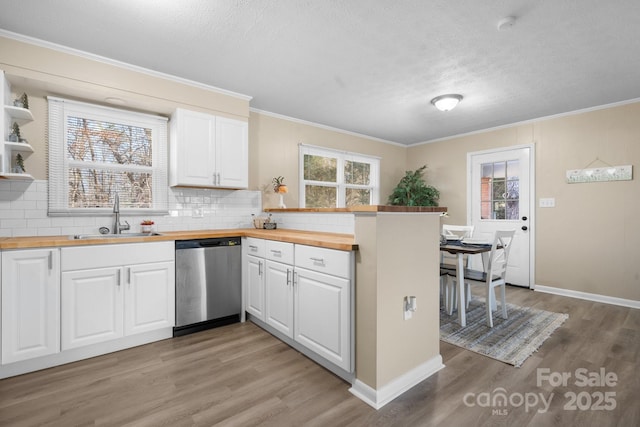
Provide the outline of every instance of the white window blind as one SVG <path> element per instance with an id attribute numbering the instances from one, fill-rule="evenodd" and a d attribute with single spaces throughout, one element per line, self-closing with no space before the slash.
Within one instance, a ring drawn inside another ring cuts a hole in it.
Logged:
<path id="1" fill-rule="evenodd" d="M 167 118 L 57 98 L 49 97 L 49 214 L 91 214 L 111 212 L 115 193 L 119 193 L 121 209 L 130 213 L 143 212 L 165 212 L 167 208 Z"/>

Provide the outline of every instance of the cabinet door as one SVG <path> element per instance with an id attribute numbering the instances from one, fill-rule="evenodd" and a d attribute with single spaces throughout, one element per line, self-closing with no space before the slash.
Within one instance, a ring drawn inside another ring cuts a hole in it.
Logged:
<path id="1" fill-rule="evenodd" d="M 292 281 L 293 267 L 282 263 L 266 260 L 265 283 L 265 322 L 281 332 L 290 338 L 293 338 L 293 291 Z"/>
<path id="2" fill-rule="evenodd" d="M 6 364 L 60 352 L 60 286 L 59 253 L 58 249 L 29 249 L 31 250 L 7 251 L 2 253 L 2 290 L 1 294 L 2 306 L 2 363 Z"/>
<path id="3" fill-rule="evenodd" d="M 249 255 L 246 258 L 245 271 L 246 285 L 245 308 L 247 312 L 259 319 L 264 321 L 265 317 L 264 310 L 264 259 Z"/>
<path id="4" fill-rule="evenodd" d="M 125 335 L 129 335 L 174 326 L 175 312 L 175 280 L 174 263 L 167 262 L 125 266 Z"/>
<path id="5" fill-rule="evenodd" d="M 296 267 L 294 290 L 294 339 L 311 350 L 345 370 L 350 371 L 350 329 L 350 281 L 346 279 L 328 275 Z"/>
<path id="6" fill-rule="evenodd" d="M 179 109 L 171 117 L 171 134 L 170 185 L 188 185 L 210 187 L 214 185 L 215 153 L 215 116 L 203 113 Z"/>
<path id="7" fill-rule="evenodd" d="M 247 122 L 220 117 L 216 117 L 216 150 L 215 154 L 216 158 L 216 168 L 217 178 L 216 187 L 239 188 L 248 188 L 248 126 Z"/>
<path id="8" fill-rule="evenodd" d="M 62 349 L 65 350 L 115 339 L 123 336 L 123 309 L 122 268 L 116 267 L 66 272 L 62 273 L 62 323 Z"/>

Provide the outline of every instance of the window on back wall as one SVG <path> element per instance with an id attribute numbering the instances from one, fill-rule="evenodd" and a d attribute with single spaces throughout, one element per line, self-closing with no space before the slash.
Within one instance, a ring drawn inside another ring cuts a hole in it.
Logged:
<path id="1" fill-rule="evenodd" d="M 345 152 L 317 147 L 300 145 L 300 195 L 301 207 L 313 208 L 318 207 L 328 208 L 378 204 L 379 194 L 379 158 L 353 153 Z"/>
<path id="2" fill-rule="evenodd" d="M 162 212 L 167 210 L 167 118 L 49 97 L 49 214 L 111 213 L 116 191 L 119 196 L 121 209 L 130 213 L 155 211 Z"/>

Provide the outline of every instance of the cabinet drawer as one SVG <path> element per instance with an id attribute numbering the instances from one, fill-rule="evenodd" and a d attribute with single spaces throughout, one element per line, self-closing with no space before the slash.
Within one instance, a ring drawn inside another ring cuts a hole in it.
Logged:
<path id="1" fill-rule="evenodd" d="M 284 263 L 293 265 L 294 261 L 294 244 L 290 243 L 268 240 L 266 242 L 266 259 L 272 260 Z"/>
<path id="2" fill-rule="evenodd" d="M 137 264 L 167 261 L 174 261 L 175 255 L 175 245 L 173 241 L 167 241 L 165 242 L 137 243 L 87 246 L 65 247 L 61 249 L 62 271 L 69 271 Z"/>
<path id="3" fill-rule="evenodd" d="M 296 267 L 302 267 L 311 270 L 346 278 L 350 278 L 351 252 L 323 248 L 303 245 L 295 245 L 295 259 Z"/>
<path id="4" fill-rule="evenodd" d="M 250 237 L 246 237 L 245 243 L 243 243 L 243 248 L 246 254 L 264 258 L 265 256 L 265 240 Z"/>

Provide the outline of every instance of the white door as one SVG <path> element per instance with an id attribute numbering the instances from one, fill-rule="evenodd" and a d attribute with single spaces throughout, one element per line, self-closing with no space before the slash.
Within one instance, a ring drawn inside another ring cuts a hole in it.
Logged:
<path id="1" fill-rule="evenodd" d="M 245 272 L 246 287 L 245 306 L 246 311 L 260 320 L 264 321 L 265 317 L 264 310 L 264 259 L 249 255 L 246 257 Z"/>
<path id="2" fill-rule="evenodd" d="M 533 208 L 533 157 L 533 146 L 523 146 L 506 149 L 468 154 L 469 183 L 468 188 L 468 223 L 475 226 L 474 238 L 492 240 L 496 230 L 516 230 L 511 250 L 506 278 L 508 283 L 530 288 L 531 280 L 531 249 L 532 239 L 531 232 Z M 479 268 L 478 260 L 473 260 L 475 268 Z"/>
<path id="3" fill-rule="evenodd" d="M 15 251 L 3 251 L 2 256 L 2 290 L 1 294 L 2 354 L 2 363 L 6 364 L 60 352 L 59 326 L 60 302 L 59 250 L 55 249 L 30 249 Z"/>
<path id="4" fill-rule="evenodd" d="M 215 185 L 220 187 L 237 188 L 248 188 L 248 126 L 247 122 L 220 117 L 216 117 L 216 165 L 217 181 Z"/>
<path id="5" fill-rule="evenodd" d="M 350 280 L 328 275 L 300 268 L 296 268 L 294 283 L 294 339 L 301 344 L 338 366 L 348 371 L 350 370 Z"/>
<path id="6" fill-rule="evenodd" d="M 286 337 L 293 338 L 293 315 L 292 282 L 293 267 L 277 262 L 266 260 L 265 279 L 265 322 L 284 334 Z"/>
<path id="7" fill-rule="evenodd" d="M 175 275 L 173 262 L 164 262 L 136 265 L 125 267 L 125 311 L 124 328 L 125 336 L 174 326 L 175 310 Z"/>
<path id="8" fill-rule="evenodd" d="M 116 267 L 98 269 L 71 271 L 62 273 L 61 324 L 62 349 L 65 350 L 115 339 L 123 336 L 123 307 L 122 268 Z"/>

